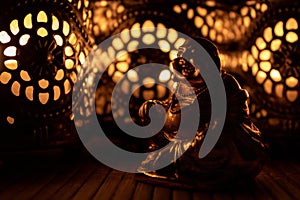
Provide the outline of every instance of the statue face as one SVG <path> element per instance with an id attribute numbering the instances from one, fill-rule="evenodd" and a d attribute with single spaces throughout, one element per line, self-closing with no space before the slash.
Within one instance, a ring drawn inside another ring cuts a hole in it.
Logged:
<path id="1" fill-rule="evenodd" d="M 179 80 L 186 79 L 189 81 L 194 80 L 199 80 L 203 78 L 200 76 L 199 69 L 198 69 L 188 61 L 182 57 L 177 57 L 179 58 L 174 59 L 172 63 L 174 75 L 175 78 Z"/>

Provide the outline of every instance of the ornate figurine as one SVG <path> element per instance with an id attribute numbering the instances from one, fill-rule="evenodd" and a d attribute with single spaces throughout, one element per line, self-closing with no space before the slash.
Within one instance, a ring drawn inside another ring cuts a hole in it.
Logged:
<path id="1" fill-rule="evenodd" d="M 218 68 L 225 87 L 227 104 L 227 111 L 224 126 L 219 139 L 217 143 L 209 154 L 203 158 L 199 158 L 198 154 L 208 128 L 211 114 L 211 103 L 208 89 L 199 71 L 195 66 L 203 63 L 192 63 L 186 60 L 183 55 L 186 54 L 192 55 L 195 50 L 188 40 L 179 48 L 178 57 L 172 61 L 174 76 L 174 91 L 170 98 L 164 101 L 154 100 L 146 101 L 140 108 L 139 113 L 144 124 L 149 123 L 150 119 L 148 114 L 150 107 L 156 104 L 162 105 L 166 111 L 165 125 L 161 131 L 159 139 L 153 142 L 151 149 L 158 149 L 167 144 L 171 144 L 169 149 L 152 152 L 141 164 L 138 170 L 143 173 L 150 176 L 179 182 L 197 187 L 218 187 L 231 185 L 227 183 L 238 183 L 244 180 L 254 178 L 261 170 L 266 159 L 265 146 L 260 130 L 254 125 L 249 116 L 249 111 L 247 101 L 249 97 L 248 92 L 240 86 L 238 82 L 233 76 L 221 69 L 219 54 L 217 47 L 209 41 L 203 38 L 194 38 L 209 54 Z M 197 99 L 201 114 L 198 129 L 192 142 L 188 142 L 176 136 L 181 117 L 185 112 L 189 112 L 193 105 Z M 174 159 L 171 164 L 164 168 L 152 171 L 155 167 L 168 154 L 172 154 Z M 190 84 L 189 86 L 181 82 L 184 77 Z M 180 151 L 185 151 L 181 157 L 177 158 Z M 178 103 L 179 97 L 183 102 L 180 107 Z M 190 94 L 193 89 L 193 96 Z"/>

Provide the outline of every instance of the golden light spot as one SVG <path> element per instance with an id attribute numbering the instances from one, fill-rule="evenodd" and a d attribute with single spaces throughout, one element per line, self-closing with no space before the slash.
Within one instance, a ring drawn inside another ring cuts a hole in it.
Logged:
<path id="1" fill-rule="evenodd" d="M 298 97 L 298 91 L 287 91 L 286 95 L 288 100 L 291 102 L 294 102 Z"/>
<path id="2" fill-rule="evenodd" d="M 27 88 L 26 86 L 25 93 L 25 94 L 28 100 L 33 101 L 33 95 L 34 87 L 32 86 L 28 86 Z"/>
<path id="3" fill-rule="evenodd" d="M 264 89 L 266 93 L 271 94 L 272 92 L 272 88 L 273 82 L 269 79 L 267 79 L 264 84 Z"/>
<path id="4" fill-rule="evenodd" d="M 38 81 L 39 86 L 43 89 L 46 89 L 49 85 L 49 81 L 45 79 L 42 79 Z"/>
<path id="5" fill-rule="evenodd" d="M 253 56 L 253 57 L 257 59 L 258 57 L 259 52 L 254 44 L 251 48 L 251 52 Z"/>
<path id="6" fill-rule="evenodd" d="M 260 52 L 259 57 L 261 60 L 269 60 L 271 57 L 271 52 L 268 50 L 262 50 L 264 51 Z"/>
<path id="7" fill-rule="evenodd" d="M 15 96 L 19 96 L 20 94 L 20 88 L 21 86 L 19 82 L 15 81 L 14 81 L 11 87 L 11 90 L 12 92 Z"/>
<path id="8" fill-rule="evenodd" d="M 73 72 L 75 71 L 71 72 L 70 77 L 71 80 L 74 84 L 76 82 L 77 78 L 77 76 L 75 72 Z"/>
<path id="9" fill-rule="evenodd" d="M 261 62 L 260 63 L 260 69 L 261 69 L 266 72 L 269 72 L 271 69 L 271 63 L 268 61 L 263 61 Z"/>
<path id="10" fill-rule="evenodd" d="M 8 69 L 13 70 L 17 69 L 18 67 L 18 62 L 15 60 L 7 60 L 3 62 L 5 63 L 4 64 Z"/>
<path id="11" fill-rule="evenodd" d="M 127 46 L 127 50 L 130 52 L 136 50 L 139 44 L 139 42 L 135 40 L 132 41 L 131 40 Z"/>
<path id="12" fill-rule="evenodd" d="M 248 61 L 247 59 L 248 66 L 252 66 L 255 62 L 255 60 L 251 54 L 248 56 Z"/>
<path id="13" fill-rule="evenodd" d="M 19 33 L 19 31 L 18 20 L 16 19 L 14 20 L 10 23 L 10 29 L 13 35 L 14 34 L 15 35 Z"/>
<path id="14" fill-rule="evenodd" d="M 85 61 L 85 54 L 82 52 L 80 52 L 79 56 L 79 60 L 82 65 Z"/>
<path id="15" fill-rule="evenodd" d="M 275 69 L 272 69 L 270 73 L 270 76 L 272 79 L 273 80 L 276 82 L 278 82 L 282 80 L 281 75 L 279 71 Z"/>
<path id="16" fill-rule="evenodd" d="M 128 79 L 132 82 L 137 82 L 139 79 L 137 72 L 134 70 L 129 70 L 127 73 L 127 75 Z"/>
<path id="17" fill-rule="evenodd" d="M 266 78 L 267 76 L 267 74 L 266 73 L 262 71 L 258 71 L 256 78 L 257 83 L 262 84 Z"/>
<path id="18" fill-rule="evenodd" d="M 59 35 L 54 35 L 54 40 L 55 38 L 56 43 L 58 46 L 62 46 L 63 44 L 63 40 L 61 36 Z"/>
<path id="19" fill-rule="evenodd" d="M 73 55 L 74 53 L 73 49 L 69 46 L 65 47 L 65 52 L 66 56 L 70 56 L 69 57 Z"/>
<path id="20" fill-rule="evenodd" d="M 178 51 L 176 50 L 171 50 L 169 54 L 170 61 L 171 60 L 173 60 L 178 57 L 177 56 Z"/>
<path id="21" fill-rule="evenodd" d="M 256 46 L 259 47 L 257 48 L 261 50 L 266 48 L 266 43 L 263 38 L 260 37 L 256 39 Z"/>
<path id="22" fill-rule="evenodd" d="M 20 75 L 20 76 L 22 79 L 22 80 L 26 81 L 30 81 L 31 79 L 27 71 L 23 70 L 21 70 Z"/>
<path id="23" fill-rule="evenodd" d="M 70 31 L 70 26 L 68 22 L 64 21 L 63 22 L 63 33 L 66 37 L 69 33 Z"/>
<path id="24" fill-rule="evenodd" d="M 119 5 L 121 6 L 118 6 L 117 11 L 117 13 L 121 13 L 125 11 L 125 7 L 123 5 Z"/>
<path id="25" fill-rule="evenodd" d="M 127 29 L 122 30 L 122 33 L 121 31 L 120 36 L 123 42 L 126 43 L 130 40 L 129 29 L 125 28 Z"/>
<path id="26" fill-rule="evenodd" d="M 150 88 L 154 86 L 155 84 L 155 80 L 154 79 L 150 77 L 147 77 L 143 79 L 143 84 L 146 88 Z"/>
<path id="27" fill-rule="evenodd" d="M 10 42 L 11 38 L 10 37 L 7 33 L 6 31 L 1 31 L 0 34 L 0 42 L 4 44 L 5 44 L 9 42 Z"/>
<path id="28" fill-rule="evenodd" d="M 289 30 L 297 30 L 298 28 L 298 23 L 295 18 L 290 18 L 286 23 L 286 29 Z"/>
<path id="29" fill-rule="evenodd" d="M 173 10 L 174 12 L 179 14 L 180 12 L 181 14 L 181 7 L 179 5 L 175 5 L 173 8 Z"/>
<path id="30" fill-rule="evenodd" d="M 188 4 L 185 3 L 181 4 L 182 9 L 185 10 L 186 10 L 188 6 L 186 5 Z"/>
<path id="31" fill-rule="evenodd" d="M 185 39 L 183 38 L 178 38 L 174 45 L 175 48 L 178 49 L 179 49 L 179 47 L 183 45 L 185 41 Z"/>
<path id="32" fill-rule="evenodd" d="M 203 36 L 207 36 L 208 34 L 208 30 L 209 32 L 208 27 L 207 25 L 204 25 L 201 30 L 201 32 Z"/>
<path id="33" fill-rule="evenodd" d="M 40 103 L 45 104 L 48 102 L 49 98 L 49 93 L 39 93 L 39 99 Z"/>
<path id="34" fill-rule="evenodd" d="M 194 10 L 193 9 L 189 9 L 187 13 L 187 17 L 188 19 L 192 19 L 194 16 Z"/>
<path id="35" fill-rule="evenodd" d="M 110 46 L 108 49 L 108 54 L 111 59 L 114 59 L 115 58 L 115 54 L 116 52 L 114 48 Z"/>
<path id="36" fill-rule="evenodd" d="M 287 86 L 292 88 L 297 86 L 298 84 L 298 79 L 292 76 L 286 79 L 286 84 Z"/>
<path id="37" fill-rule="evenodd" d="M 37 35 L 41 36 L 42 37 L 46 37 L 48 35 L 48 31 L 44 28 L 42 27 L 37 30 Z"/>
<path id="38" fill-rule="evenodd" d="M 263 36 L 264 34 L 264 39 L 268 42 L 270 42 L 271 41 L 273 37 L 272 32 L 272 28 L 271 27 L 267 27 L 264 31 Z"/>
<path id="39" fill-rule="evenodd" d="M 283 24 L 282 20 L 281 22 L 280 20 L 275 26 L 274 31 L 275 35 L 280 37 L 284 35 Z"/>
<path id="40" fill-rule="evenodd" d="M 267 4 L 262 4 L 261 7 L 261 12 L 266 12 L 264 11 L 268 10 L 268 8 Z"/>
<path id="41" fill-rule="evenodd" d="M 124 73 L 128 71 L 129 67 L 129 64 L 126 62 L 118 62 L 116 65 L 116 67 L 119 71 Z"/>
<path id="42" fill-rule="evenodd" d="M 159 81 L 164 82 L 166 82 L 170 80 L 171 76 L 171 72 L 168 70 L 162 70 L 160 73 L 159 77 Z"/>
<path id="43" fill-rule="evenodd" d="M 11 57 L 16 56 L 17 50 L 18 49 L 14 46 L 10 46 L 6 48 L 3 53 L 5 56 Z"/>
<path id="44" fill-rule="evenodd" d="M 131 33 L 132 37 L 137 38 L 139 38 L 141 34 L 140 28 L 140 24 L 139 23 L 135 23 L 131 28 Z"/>
<path id="45" fill-rule="evenodd" d="M 147 33 L 149 34 L 145 34 L 142 39 L 143 43 L 147 45 L 150 45 L 154 43 L 155 41 L 155 36 L 154 38 L 153 34 Z"/>
<path id="46" fill-rule="evenodd" d="M 112 43 L 113 47 L 117 50 L 120 50 L 124 48 L 124 45 L 121 39 L 120 38 L 117 38 L 113 39 Z"/>
<path id="47" fill-rule="evenodd" d="M 251 8 L 250 14 L 253 19 L 256 18 L 256 13 L 255 9 Z"/>
<path id="48" fill-rule="evenodd" d="M 283 95 L 284 85 L 282 84 L 278 84 L 277 86 L 276 84 L 275 91 L 276 95 L 281 98 L 283 97 Z"/>
<path id="49" fill-rule="evenodd" d="M 201 28 L 201 27 L 204 23 L 203 17 L 202 19 L 200 16 L 196 16 L 194 19 L 194 23 L 197 28 Z"/>
<path id="50" fill-rule="evenodd" d="M 242 16 L 246 16 L 248 14 L 249 8 L 245 6 L 246 7 L 243 7 L 240 11 L 240 12 Z"/>
<path id="51" fill-rule="evenodd" d="M 27 14 L 24 19 L 24 27 L 28 29 L 31 29 L 33 27 L 32 22 L 32 14 L 30 13 L 31 14 Z"/>
<path id="52" fill-rule="evenodd" d="M 245 26 L 248 27 L 251 23 L 251 18 L 249 16 L 245 16 L 247 17 L 244 17 L 243 21 Z"/>
<path id="53" fill-rule="evenodd" d="M 13 117 L 7 116 L 7 118 L 6 118 L 8 123 L 10 124 L 14 124 L 15 119 Z"/>
<path id="54" fill-rule="evenodd" d="M 116 71 L 113 75 L 112 79 L 116 84 L 124 75 L 124 74 L 118 71 Z"/>
<path id="55" fill-rule="evenodd" d="M 282 43 L 280 39 L 276 39 L 272 41 L 270 47 L 272 51 L 276 51 L 279 50 L 280 47 Z"/>
<path id="56" fill-rule="evenodd" d="M 298 35 L 294 32 L 288 32 L 286 36 L 286 40 L 291 43 L 294 43 L 298 41 Z"/>
<path id="57" fill-rule="evenodd" d="M 216 31 L 221 32 L 222 31 L 224 27 L 223 26 L 223 21 L 219 19 L 215 21 L 214 28 Z"/>
<path id="58" fill-rule="evenodd" d="M 212 29 L 211 29 L 209 33 L 209 35 L 210 39 L 214 41 L 216 38 L 216 30 Z"/>
<path id="59" fill-rule="evenodd" d="M 208 15 L 207 14 L 207 10 L 204 8 L 198 6 L 196 9 L 199 15 L 204 16 Z"/>
<path id="60" fill-rule="evenodd" d="M 69 80 L 67 78 L 64 83 L 64 88 L 65 94 L 68 94 L 71 90 L 71 85 Z"/>
<path id="61" fill-rule="evenodd" d="M 167 34 L 167 30 L 165 26 L 161 23 L 158 23 L 157 28 L 156 37 L 159 38 L 164 38 Z"/>
<path id="62" fill-rule="evenodd" d="M 75 45 L 77 41 L 77 37 L 76 37 L 75 33 L 72 33 L 69 38 L 69 40 L 70 44 Z"/>
<path id="63" fill-rule="evenodd" d="M 211 27 L 213 27 L 214 23 L 214 21 L 212 17 L 213 16 L 207 15 L 206 18 L 206 23 Z"/>
<path id="64" fill-rule="evenodd" d="M 178 34 L 176 30 L 172 28 L 170 28 L 169 30 L 168 28 L 168 33 L 167 38 L 170 43 L 174 43 L 178 37 Z"/>
<path id="65" fill-rule="evenodd" d="M 111 76 L 112 76 L 115 71 L 115 68 L 113 64 L 110 64 L 108 68 L 108 75 Z"/>
<path id="66" fill-rule="evenodd" d="M 0 76 L 0 81 L 2 84 L 6 84 L 10 81 L 11 77 L 12 77 L 10 73 L 6 72 L 2 72 Z"/>
<path id="67" fill-rule="evenodd" d="M 58 86 L 54 86 L 53 88 L 54 94 L 54 99 L 55 101 L 58 100 L 61 94 L 61 91 L 59 87 Z"/>
<path id="68" fill-rule="evenodd" d="M 56 74 L 55 79 L 58 81 L 62 80 L 64 76 L 64 72 L 63 69 L 59 69 Z"/>
<path id="69" fill-rule="evenodd" d="M 150 20 L 146 20 L 143 24 L 142 26 L 143 32 L 153 32 L 155 30 L 155 26 L 153 22 Z"/>
<path id="70" fill-rule="evenodd" d="M 40 11 L 37 16 L 37 22 L 45 22 L 45 24 L 48 20 L 47 15 L 44 11 Z"/>
<path id="71" fill-rule="evenodd" d="M 161 40 L 158 42 L 158 46 L 159 46 L 161 51 L 164 52 L 169 52 L 170 50 L 170 44 L 165 40 Z"/>
<path id="72" fill-rule="evenodd" d="M 52 18 L 52 30 L 58 30 L 59 28 L 59 21 L 56 16 L 53 15 Z"/>
<path id="73" fill-rule="evenodd" d="M 216 6 L 216 2 L 212 0 L 210 1 L 206 1 L 206 5 L 210 7 L 212 7 Z"/>
<path id="74" fill-rule="evenodd" d="M 30 35 L 29 34 L 25 34 L 21 36 L 19 40 L 19 44 L 22 46 L 26 45 L 27 44 L 29 39 L 30 39 Z"/>
<path id="75" fill-rule="evenodd" d="M 66 69 L 73 69 L 74 65 L 74 61 L 72 59 L 68 59 L 65 61 L 65 65 Z"/>

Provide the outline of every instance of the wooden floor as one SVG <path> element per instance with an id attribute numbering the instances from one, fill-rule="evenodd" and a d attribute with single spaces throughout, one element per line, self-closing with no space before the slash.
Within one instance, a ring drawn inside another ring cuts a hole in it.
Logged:
<path id="1" fill-rule="evenodd" d="M 227 191 L 204 191 L 190 190 L 179 188 L 174 188 L 151 183 L 144 179 L 139 178 L 142 175 L 124 173 L 109 168 L 96 161 L 84 153 L 79 158 L 71 160 L 62 155 L 57 152 L 53 152 L 46 155 L 37 153 L 29 155 L 7 156 L 11 158 L 0 164 L 0 200 L 7 200 L 11 199 L 22 200 L 31 199 L 38 200 L 55 199 L 59 200 L 72 199 L 77 200 L 94 199 L 109 200 L 107 199 L 126 200 L 132 199 L 139 200 L 182 200 L 229 199 L 278 199 L 282 200 L 293 199 L 300 199 L 300 162 L 291 159 L 285 160 L 270 160 L 263 170 L 252 183 L 246 186 Z"/>

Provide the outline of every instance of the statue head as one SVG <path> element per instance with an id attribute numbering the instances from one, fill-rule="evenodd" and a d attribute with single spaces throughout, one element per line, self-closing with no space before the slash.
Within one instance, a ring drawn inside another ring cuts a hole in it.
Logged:
<path id="1" fill-rule="evenodd" d="M 172 64 L 174 70 L 175 78 L 179 79 L 181 78 L 185 78 L 188 80 L 198 80 L 202 79 L 201 75 L 199 70 L 201 65 L 205 65 L 205 61 L 201 62 L 201 58 L 199 59 L 200 58 L 195 59 L 196 56 L 200 57 L 198 56 L 200 55 L 196 54 L 197 47 L 195 43 L 188 39 L 187 39 L 182 46 L 179 47 L 177 55 L 177 58 L 173 60 Z M 217 47 L 213 43 L 206 39 L 201 37 L 194 37 L 193 39 L 200 45 L 203 47 L 214 62 L 214 63 L 220 72 L 221 66 L 221 64 L 219 56 L 219 51 Z M 206 55 L 208 54 L 204 55 L 202 56 L 208 56 Z"/>

